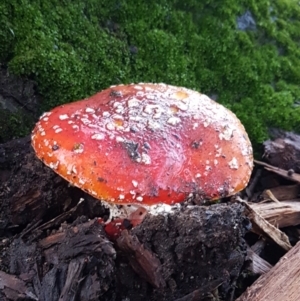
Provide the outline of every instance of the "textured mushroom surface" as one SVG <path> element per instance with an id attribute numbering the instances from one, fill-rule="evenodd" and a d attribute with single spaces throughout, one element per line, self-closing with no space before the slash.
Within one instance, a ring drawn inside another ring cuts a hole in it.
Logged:
<path id="1" fill-rule="evenodd" d="M 66 180 L 97 198 L 116 204 L 127 204 L 134 203 L 150 205 L 156 203 L 174 204 L 183 201 L 190 193 L 197 194 L 204 200 L 228 196 L 242 190 L 248 183 L 253 166 L 252 147 L 244 127 L 233 113 L 205 95 L 188 89 L 162 84 L 131 84 L 111 87 L 87 99 L 63 105 L 43 114 L 32 133 L 32 145 L 41 160 Z"/>

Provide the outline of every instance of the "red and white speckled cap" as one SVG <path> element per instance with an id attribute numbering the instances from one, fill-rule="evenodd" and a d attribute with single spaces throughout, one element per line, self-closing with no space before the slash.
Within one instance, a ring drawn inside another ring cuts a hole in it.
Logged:
<path id="1" fill-rule="evenodd" d="M 111 87 L 87 99 L 60 106 L 42 115 L 32 134 L 32 145 L 37 155 L 43 162 L 68 181 L 95 197 L 116 204 L 131 204 L 150 205 L 161 203 L 172 205 L 181 202 L 190 194 L 198 194 L 205 200 L 211 200 L 231 195 L 243 189 L 248 183 L 253 166 L 252 147 L 244 127 L 233 113 L 221 105 L 213 101 L 205 95 L 189 89 L 162 84 L 132 84 Z"/>

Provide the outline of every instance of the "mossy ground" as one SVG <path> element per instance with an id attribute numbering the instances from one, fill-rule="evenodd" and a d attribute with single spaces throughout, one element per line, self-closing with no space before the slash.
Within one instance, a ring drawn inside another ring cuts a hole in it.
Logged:
<path id="1" fill-rule="evenodd" d="M 98 0 L 51 0 L 3 0 L 0 4 L 0 60 L 8 65 L 10 72 L 35 79 L 40 93 L 44 100 L 39 111 L 47 110 L 57 105 L 86 97 L 112 84 L 138 82 L 161 82 L 189 87 L 210 95 L 214 94 L 218 95 L 218 101 L 234 111 L 243 122 L 254 144 L 261 143 L 267 136 L 267 128 L 271 126 L 299 130 L 300 118 L 300 109 L 297 102 L 300 98 L 300 7 L 297 1 L 239 0 L 207 1 L 191 0 L 184 1 L 174 0 L 120 0 L 116 1 Z M 237 17 L 250 10 L 255 19 L 257 29 L 246 31 L 237 30 Z M 25 133 L 20 124 L 19 135 Z"/>

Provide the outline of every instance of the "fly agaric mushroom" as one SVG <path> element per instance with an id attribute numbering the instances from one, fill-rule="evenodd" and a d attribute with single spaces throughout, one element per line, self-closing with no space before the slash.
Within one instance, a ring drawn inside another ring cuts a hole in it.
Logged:
<path id="1" fill-rule="evenodd" d="M 189 89 L 162 84 L 132 84 L 113 86 L 100 92 L 90 98 L 60 106 L 42 115 L 32 134 L 32 145 L 37 155 L 44 163 L 69 182 L 97 198 L 113 204 L 136 204 L 144 206 L 160 203 L 171 205 L 184 201 L 189 194 L 197 194 L 204 200 L 212 200 L 232 195 L 243 189 L 248 183 L 253 166 L 252 147 L 244 127 L 233 113 L 205 95 Z"/>

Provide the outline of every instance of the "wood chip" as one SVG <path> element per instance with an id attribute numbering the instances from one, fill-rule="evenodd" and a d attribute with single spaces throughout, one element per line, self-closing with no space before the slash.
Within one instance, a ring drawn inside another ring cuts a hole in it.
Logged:
<path id="1" fill-rule="evenodd" d="M 282 185 L 266 190 L 262 193 L 262 197 L 266 200 L 269 196 L 267 191 L 269 190 L 276 199 L 280 201 L 296 199 L 299 197 L 300 193 L 300 186 L 299 184 L 296 184 L 292 185 Z"/>
<path id="2" fill-rule="evenodd" d="M 130 263 L 133 269 L 143 278 L 155 287 L 157 288 L 166 286 L 166 284 L 161 272 L 161 264 L 159 260 L 154 253 L 147 249 L 141 244 L 136 236 L 131 234 L 125 229 L 117 240 L 117 244 L 119 248 L 128 254 Z"/>
<path id="3" fill-rule="evenodd" d="M 23 299 L 30 300 L 38 300 L 37 296 L 36 296 L 26 287 L 26 283 L 22 280 L 19 278 L 13 275 L 8 274 L 2 271 L 0 271 L 0 289 L 2 293 L 7 299 L 4 300 L 19 300 Z"/>
<path id="4" fill-rule="evenodd" d="M 253 203 L 249 203 L 249 206 L 263 218 L 271 224 L 279 228 L 290 226 L 295 226 L 300 224 L 300 199 L 295 200 L 279 202 L 269 202 Z"/>
<path id="5" fill-rule="evenodd" d="M 298 242 L 296 246 L 291 249 L 286 255 L 282 257 L 280 261 L 267 273 L 263 275 L 239 297 L 236 301 L 283 301 L 300 301 L 300 288 L 299 284 L 300 280 L 300 242 Z"/>
<path id="6" fill-rule="evenodd" d="M 250 269 L 252 273 L 260 275 L 264 274 L 268 272 L 269 272 L 272 267 L 272 265 L 258 255 L 249 247 L 247 249 L 247 259 L 252 261 L 251 262 Z"/>
<path id="7" fill-rule="evenodd" d="M 289 171 L 291 170 L 286 170 L 276 167 L 273 166 L 264 162 L 256 160 L 254 160 L 254 163 L 262 166 L 267 170 L 275 173 L 285 178 L 295 182 L 300 183 L 300 174 L 293 172 Z"/>
<path id="8" fill-rule="evenodd" d="M 238 197 L 237 196 L 237 201 L 244 204 L 246 208 L 248 217 L 250 220 L 252 224 L 252 231 L 256 233 L 265 237 L 268 237 L 285 250 L 287 251 L 291 249 L 292 247 L 287 236 L 281 231 L 277 228 L 271 224 L 260 215 L 256 210 L 251 207 L 249 203 L 245 201 Z"/>

